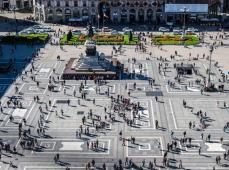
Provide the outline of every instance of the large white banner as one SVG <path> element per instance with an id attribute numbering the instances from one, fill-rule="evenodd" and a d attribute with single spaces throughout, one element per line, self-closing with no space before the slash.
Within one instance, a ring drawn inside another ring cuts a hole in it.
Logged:
<path id="1" fill-rule="evenodd" d="M 182 13 L 184 12 L 184 8 L 186 8 L 186 12 L 189 13 L 208 13 L 208 4 L 165 4 L 165 12 L 168 13 Z"/>

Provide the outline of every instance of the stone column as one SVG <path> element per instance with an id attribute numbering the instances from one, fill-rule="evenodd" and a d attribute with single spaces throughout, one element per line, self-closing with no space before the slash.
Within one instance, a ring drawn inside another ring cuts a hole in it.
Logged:
<path id="1" fill-rule="evenodd" d="M 29 8 L 32 8 L 32 4 L 31 0 L 28 0 L 29 6 Z"/>
<path id="2" fill-rule="evenodd" d="M 146 9 L 148 8 L 144 9 L 144 22 L 148 21 L 147 12 L 148 9 Z"/>
<path id="3" fill-rule="evenodd" d="M 129 24 L 130 20 L 130 17 L 129 8 L 127 11 L 127 21 Z"/>
<path id="4" fill-rule="evenodd" d="M 139 22 L 138 10 L 136 10 L 135 13 L 135 18 L 136 22 Z"/>
<path id="5" fill-rule="evenodd" d="M 152 10 L 153 8 L 153 15 L 152 13 L 153 17 L 153 22 L 156 23 L 156 7 L 153 6 Z"/>
<path id="6" fill-rule="evenodd" d="M 119 9 L 117 8 L 118 21 L 119 22 L 121 22 L 121 9 Z"/>

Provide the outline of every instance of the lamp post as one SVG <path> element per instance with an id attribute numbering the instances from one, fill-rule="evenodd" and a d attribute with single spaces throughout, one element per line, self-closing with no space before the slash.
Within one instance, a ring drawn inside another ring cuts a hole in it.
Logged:
<path id="1" fill-rule="evenodd" d="M 36 7 L 38 10 L 38 19 L 40 24 L 41 22 L 41 17 L 42 19 L 43 22 L 44 20 L 43 8 L 44 8 L 42 4 L 43 4 L 42 0 L 39 0 L 38 2 L 37 0 Z M 42 15 L 43 16 L 41 16 L 41 15 Z"/>
<path id="2" fill-rule="evenodd" d="M 182 38 L 185 34 L 185 20 L 186 12 L 188 12 L 190 10 L 185 7 L 182 9 L 179 10 L 182 11 L 184 15 L 183 16 L 183 31 Z"/>
<path id="3" fill-rule="evenodd" d="M 14 16 L 15 22 L 15 34 L 18 35 L 17 23 L 16 14 L 16 5 L 13 9 Z"/>
<path id="4" fill-rule="evenodd" d="M 209 64 L 208 77 L 208 87 L 211 87 L 211 80 L 210 76 L 211 72 L 211 65 L 212 59 L 212 55 L 214 48 L 214 47 L 212 44 L 210 47 L 210 53 L 209 60 Z"/>

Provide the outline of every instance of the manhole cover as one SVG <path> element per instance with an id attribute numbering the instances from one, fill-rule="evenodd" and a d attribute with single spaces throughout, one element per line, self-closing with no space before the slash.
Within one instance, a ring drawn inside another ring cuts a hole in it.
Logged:
<path id="1" fill-rule="evenodd" d="M 163 96 L 163 95 L 162 91 L 146 91 L 146 96 Z"/>

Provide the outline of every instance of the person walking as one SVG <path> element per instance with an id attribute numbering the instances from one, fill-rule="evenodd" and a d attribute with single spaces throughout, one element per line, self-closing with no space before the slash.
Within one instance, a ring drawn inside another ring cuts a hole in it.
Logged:
<path id="1" fill-rule="evenodd" d="M 182 160 L 180 160 L 179 163 L 179 169 L 183 168 L 182 164 Z"/>
<path id="2" fill-rule="evenodd" d="M 143 159 L 142 162 L 142 167 L 145 167 L 145 159 Z"/>

